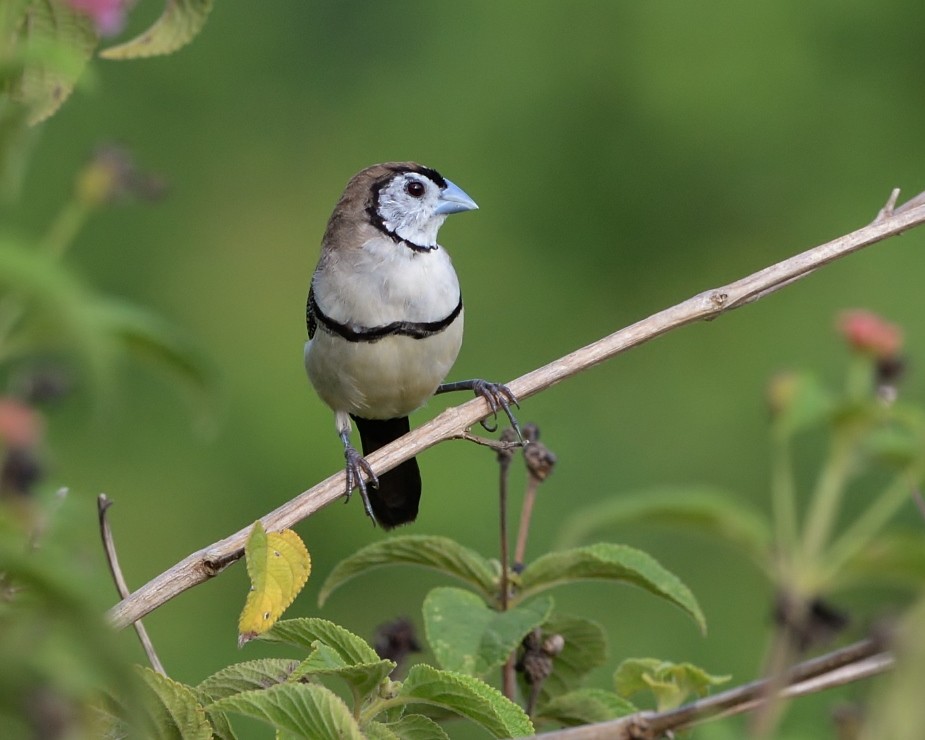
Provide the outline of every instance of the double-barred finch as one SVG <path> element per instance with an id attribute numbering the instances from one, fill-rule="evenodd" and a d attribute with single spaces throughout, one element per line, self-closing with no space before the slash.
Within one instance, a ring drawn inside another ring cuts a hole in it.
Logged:
<path id="1" fill-rule="evenodd" d="M 507 387 L 477 379 L 441 385 L 460 351 L 463 332 L 463 304 L 458 280 L 447 252 L 436 242 L 438 230 L 448 215 L 478 208 L 466 193 L 432 169 L 410 162 L 373 165 L 352 177 L 329 219 L 309 293 L 307 307 L 308 340 L 304 355 L 308 377 L 321 399 L 334 411 L 336 428 L 345 448 L 347 497 L 358 486 L 368 515 L 387 529 L 415 520 L 421 493 L 420 472 L 413 458 L 378 477 L 350 442 L 351 418 L 357 426 L 365 456 L 410 431 L 408 415 L 438 392 L 467 389 L 486 398 L 492 411 L 503 409 L 517 427 L 509 407 L 517 401 Z"/>

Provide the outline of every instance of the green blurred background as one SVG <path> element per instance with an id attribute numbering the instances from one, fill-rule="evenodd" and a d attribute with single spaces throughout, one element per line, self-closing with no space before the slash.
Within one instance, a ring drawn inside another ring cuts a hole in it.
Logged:
<path id="1" fill-rule="evenodd" d="M 478 201 L 480 212 L 449 220 L 440 237 L 453 256 L 467 300 L 466 343 L 450 379 L 479 376 L 503 382 L 702 290 L 722 284 L 871 221 L 895 185 L 909 197 L 925 188 L 925 61 L 922 2 L 566 3 L 305 2 L 218 2 L 202 35 L 180 53 L 164 59 L 93 63 L 93 89 L 80 89 L 44 127 L 15 217 L 18 227 L 40 232 L 67 196 L 75 173 L 98 143 L 115 140 L 129 146 L 142 166 L 164 174 L 172 188 L 163 203 L 115 208 L 92 220 L 67 260 L 98 288 L 148 305 L 182 327 L 219 369 L 219 400 L 208 424 L 164 372 L 128 364 L 102 412 L 77 399 L 55 412 L 50 423 L 53 483 L 70 486 L 85 519 L 87 556 L 99 561 L 93 499 L 102 490 L 115 500 L 112 520 L 126 576 L 137 587 L 191 552 L 236 530 L 339 469 L 343 457 L 331 414 L 313 394 L 302 369 L 305 295 L 327 217 L 349 176 L 373 162 L 410 158 L 439 169 Z M 606 497 L 661 484 L 716 484 L 766 509 L 768 482 L 766 382 L 778 370 L 809 367 L 837 381 L 847 358 L 831 327 L 839 309 L 865 306 L 904 326 L 913 367 L 903 393 L 922 401 L 918 356 L 925 344 L 921 301 L 925 232 L 913 232 L 840 262 L 774 296 L 713 322 L 682 329 L 525 401 L 519 418 L 537 423 L 560 464 L 541 492 L 528 555 L 547 552 L 569 512 Z M 758 675 L 769 622 L 770 590 L 757 571 L 727 546 L 683 534 L 623 529 L 612 538 L 647 550 L 694 589 L 711 627 L 706 639 L 677 611 L 636 590 L 587 583 L 558 593 L 559 609 L 601 621 L 612 638 L 610 661 L 593 679 L 603 687 L 621 657 L 648 655 L 697 663 L 740 684 Z M 330 506 L 296 528 L 314 556 L 314 575 L 289 614 L 323 616 L 369 638 L 378 623 L 402 614 L 420 621 L 420 601 L 438 579 L 412 570 L 379 571 L 356 580 L 318 610 L 317 588 L 340 558 L 386 535 L 370 526 L 357 500 Z M 193 684 L 229 662 L 268 654 L 268 646 L 235 647 L 236 621 L 247 587 L 245 570 L 238 566 L 159 609 L 146 621 L 170 675 Z M 401 532 L 447 535 L 496 557 L 497 468 L 491 453 L 468 444 L 447 443 L 421 456 L 425 488 L 419 521 Z M 858 687 L 798 703 L 780 737 L 832 737 L 829 710 L 835 702 L 864 692 Z M 859 631 L 902 595 L 867 591 L 838 595 Z M 135 8 L 127 34 L 146 27 L 162 8 L 149 0 Z M 737 737 L 740 725 L 712 723 L 698 737 Z M 413 417 L 419 424 L 455 400 L 442 396 Z"/>

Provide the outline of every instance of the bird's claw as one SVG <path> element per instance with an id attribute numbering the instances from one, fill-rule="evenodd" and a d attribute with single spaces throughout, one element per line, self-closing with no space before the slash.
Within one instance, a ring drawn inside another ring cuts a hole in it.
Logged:
<path id="1" fill-rule="evenodd" d="M 524 438 L 517 420 L 511 409 L 511 405 L 520 408 L 519 402 L 516 396 L 506 385 L 487 381 L 480 379 L 473 381 L 472 388 L 475 394 L 486 401 L 492 413 L 493 422 L 489 422 L 487 418 L 480 421 L 484 429 L 489 432 L 494 432 L 498 429 L 497 420 L 497 414 L 499 409 L 504 411 L 518 437 L 520 443 L 524 444 Z"/>
<path id="2" fill-rule="evenodd" d="M 375 524 L 376 521 L 370 502 L 367 490 L 367 484 L 371 485 L 377 489 L 379 485 L 379 481 L 372 468 L 363 456 L 351 445 L 346 445 L 345 450 L 345 459 L 346 485 L 345 498 L 348 503 L 354 488 L 359 488 L 365 511 Z"/>

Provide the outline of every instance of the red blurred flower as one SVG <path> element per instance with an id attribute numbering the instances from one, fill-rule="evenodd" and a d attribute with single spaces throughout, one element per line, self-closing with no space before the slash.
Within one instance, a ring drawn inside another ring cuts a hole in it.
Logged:
<path id="1" fill-rule="evenodd" d="M 93 21 L 100 35 L 107 36 L 115 35 L 123 29 L 127 9 L 132 4 L 132 0 L 66 0 L 73 9 L 90 17 Z"/>
<path id="2" fill-rule="evenodd" d="M 874 357 L 881 360 L 895 359 L 902 347 L 903 339 L 902 330 L 894 324 L 888 322 L 873 312 L 861 309 L 843 311 L 838 318 L 837 327 L 839 332 L 854 350 Z"/>
<path id="3" fill-rule="evenodd" d="M 0 441 L 11 448 L 22 449 L 30 449 L 36 447 L 43 437 L 44 425 L 41 415 L 31 407 L 19 400 L 11 397 L 0 397 Z"/>

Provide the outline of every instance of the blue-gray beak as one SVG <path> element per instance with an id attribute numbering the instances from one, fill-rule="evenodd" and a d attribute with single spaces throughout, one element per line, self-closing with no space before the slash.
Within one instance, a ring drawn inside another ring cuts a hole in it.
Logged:
<path id="1" fill-rule="evenodd" d="M 446 180 L 447 185 L 445 189 L 441 192 L 435 213 L 439 215 L 448 215 L 471 210 L 477 210 L 478 206 L 463 190 L 448 180 Z"/>

